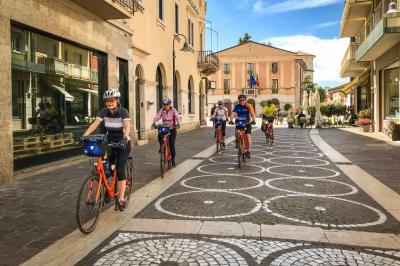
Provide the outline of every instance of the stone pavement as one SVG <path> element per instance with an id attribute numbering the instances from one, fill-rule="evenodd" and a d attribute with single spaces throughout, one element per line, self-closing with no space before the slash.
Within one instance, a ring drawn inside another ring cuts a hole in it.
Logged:
<path id="1" fill-rule="evenodd" d="M 0 185 L 0 265 L 16 265 L 28 259 L 56 241 L 62 238 L 76 229 L 75 208 L 77 194 L 84 176 L 90 173 L 89 163 L 85 161 L 71 166 L 65 166 L 54 170 Z M 159 176 L 159 164 L 158 143 L 151 143 L 146 145 L 133 148 L 135 176 L 135 191 Z M 192 132 L 178 135 L 176 143 L 178 156 L 176 160 L 178 164 L 214 143 L 211 128 L 203 128 Z"/>
<path id="2" fill-rule="evenodd" d="M 319 132 L 320 136 L 329 144 L 346 157 L 383 183 L 395 191 L 400 194 L 400 147 L 396 146 L 390 145 L 384 141 L 352 133 L 337 129 L 321 129 Z"/>
<path id="3" fill-rule="evenodd" d="M 253 135 L 254 145 L 251 158 L 241 170 L 237 166 L 233 143 L 228 145 L 226 151 L 206 157 L 181 177 L 177 178 L 177 182 L 157 196 L 143 209 L 138 208 L 137 214 L 103 241 L 78 263 L 78 265 L 400 265 L 400 222 L 362 190 L 328 158 L 310 138 L 309 130 L 295 129 L 276 129 L 276 143 L 271 147 L 265 143 L 262 133 L 256 130 Z"/>

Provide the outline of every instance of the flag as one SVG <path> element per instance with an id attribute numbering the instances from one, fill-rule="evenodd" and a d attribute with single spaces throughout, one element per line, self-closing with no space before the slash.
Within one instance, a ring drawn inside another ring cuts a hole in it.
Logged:
<path id="1" fill-rule="evenodd" d="M 254 76 L 253 77 L 253 72 L 250 76 L 250 80 L 251 86 L 256 86 L 257 84 L 257 82 Z"/>

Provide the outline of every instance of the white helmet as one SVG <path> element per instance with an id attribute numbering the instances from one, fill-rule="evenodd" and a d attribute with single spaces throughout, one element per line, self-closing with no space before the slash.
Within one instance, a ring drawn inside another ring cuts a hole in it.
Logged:
<path id="1" fill-rule="evenodd" d="M 103 95 L 103 99 L 116 98 L 120 98 L 121 96 L 120 92 L 118 90 L 114 89 L 110 89 L 110 90 L 105 91 Z"/>

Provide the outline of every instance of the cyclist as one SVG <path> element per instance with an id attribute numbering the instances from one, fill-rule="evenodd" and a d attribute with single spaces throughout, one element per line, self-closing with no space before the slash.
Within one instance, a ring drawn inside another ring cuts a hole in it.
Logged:
<path id="1" fill-rule="evenodd" d="M 218 106 L 214 111 L 214 112 L 211 117 L 211 119 L 219 119 L 224 121 L 222 127 L 222 132 L 224 138 L 225 136 L 226 122 L 228 119 L 228 111 L 226 107 L 224 106 L 224 102 L 223 100 L 219 100 L 218 102 Z M 224 148 L 225 147 L 225 143 L 223 143 Z"/>
<path id="2" fill-rule="evenodd" d="M 169 143 L 171 155 L 172 163 L 172 167 L 176 168 L 175 159 L 175 142 L 177 133 L 176 129 L 180 128 L 179 120 L 180 122 L 180 120 L 178 112 L 175 108 L 171 106 L 172 101 L 169 99 L 165 99 L 162 101 L 163 105 L 163 106 L 156 115 L 153 122 L 152 127 L 152 128 L 156 128 L 156 124 L 161 118 L 162 120 L 164 125 L 168 125 L 172 127 L 171 128 L 169 138 Z M 158 139 L 160 144 L 160 148 L 159 152 L 161 152 L 161 144 L 163 140 L 163 136 L 159 134 Z"/>
<path id="3" fill-rule="evenodd" d="M 116 163 L 116 167 L 118 182 L 118 198 L 117 205 L 119 210 L 122 211 L 126 208 L 126 203 L 124 198 L 126 185 L 126 181 L 125 170 L 126 162 L 130 154 L 131 148 L 129 133 L 130 133 L 130 120 L 128 110 L 120 106 L 119 100 L 121 96 L 119 90 L 111 89 L 104 92 L 103 99 L 106 107 L 101 110 L 93 123 L 89 127 L 83 135 L 84 137 L 89 135 L 96 130 L 99 125 L 104 121 L 105 130 L 108 142 L 113 143 L 120 143 L 122 148 L 113 148 L 108 161 Z"/>
<path id="4" fill-rule="evenodd" d="M 275 104 L 273 104 L 271 99 L 269 99 L 268 98 L 267 103 L 264 107 L 263 111 L 264 111 L 263 117 L 262 130 L 263 131 L 265 132 L 265 128 L 264 121 L 268 121 L 269 126 L 273 126 L 274 119 L 276 110 L 276 108 Z"/>
<path id="5" fill-rule="evenodd" d="M 242 94 L 237 97 L 239 102 L 232 111 L 230 119 L 230 124 L 234 124 L 233 122 L 233 118 L 235 117 L 239 117 L 244 118 L 247 120 L 247 124 L 245 130 L 245 132 L 247 140 L 247 156 L 250 160 L 251 142 L 251 134 L 252 124 L 255 124 L 255 121 L 253 117 L 254 115 L 254 110 L 252 115 L 251 107 L 246 102 L 246 95 Z M 236 140 L 238 136 L 238 132 L 235 132 Z M 253 118 L 252 122 L 250 123 L 251 118 Z M 236 147 L 237 145 L 237 139 L 236 141 Z"/>

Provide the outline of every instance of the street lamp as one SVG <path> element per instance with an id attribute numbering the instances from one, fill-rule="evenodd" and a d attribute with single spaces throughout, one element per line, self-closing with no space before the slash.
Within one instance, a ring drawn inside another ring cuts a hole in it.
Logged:
<path id="1" fill-rule="evenodd" d="M 186 36 L 182 34 L 175 34 L 173 40 L 173 103 L 176 109 L 177 108 L 178 110 L 177 101 L 178 97 L 177 94 L 177 87 L 175 75 L 175 60 L 176 56 L 175 51 L 175 41 L 179 36 L 183 37 L 185 41 L 184 42 L 183 46 L 180 50 L 185 52 L 189 52 L 193 51 L 193 50 L 188 43 L 187 40 Z"/>

